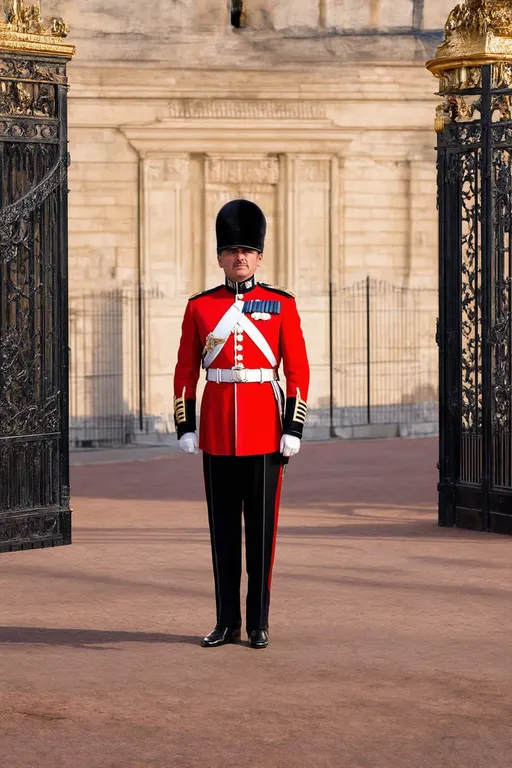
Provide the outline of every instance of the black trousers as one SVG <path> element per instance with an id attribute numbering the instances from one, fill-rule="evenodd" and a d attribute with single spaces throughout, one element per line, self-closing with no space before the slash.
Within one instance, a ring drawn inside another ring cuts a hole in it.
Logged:
<path id="1" fill-rule="evenodd" d="M 240 627 L 242 622 L 240 598 L 240 591 L 242 564 L 242 511 L 244 516 L 246 549 L 246 565 L 248 577 L 248 588 L 246 604 L 246 628 L 249 632 L 254 629 L 267 629 L 271 581 L 283 467 L 281 454 L 277 453 L 243 457 L 231 456 L 216 456 L 204 453 L 203 458 L 204 476 L 209 520 L 215 587 L 217 622 L 221 626 Z"/>

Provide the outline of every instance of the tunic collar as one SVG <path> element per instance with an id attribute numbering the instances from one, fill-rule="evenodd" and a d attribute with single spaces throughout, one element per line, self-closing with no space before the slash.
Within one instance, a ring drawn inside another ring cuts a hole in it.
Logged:
<path id="1" fill-rule="evenodd" d="M 237 294 L 243 294 L 255 288 L 257 284 L 257 282 L 254 275 L 243 282 L 237 282 L 233 281 L 226 277 L 225 282 L 225 287 L 231 292 Z"/>

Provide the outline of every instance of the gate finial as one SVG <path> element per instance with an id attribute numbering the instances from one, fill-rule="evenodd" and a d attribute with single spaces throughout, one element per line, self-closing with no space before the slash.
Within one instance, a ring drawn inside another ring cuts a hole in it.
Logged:
<path id="1" fill-rule="evenodd" d="M 466 0 L 451 10 L 445 25 L 445 39 L 437 50 L 435 58 L 427 63 L 427 68 L 436 76 L 446 70 L 470 66 L 478 66 L 499 61 L 512 62 L 512 3 L 508 0 Z"/>
<path id="2" fill-rule="evenodd" d="M 61 18 L 52 18 L 48 27 L 44 24 L 39 5 L 25 6 L 24 0 L 10 0 L 6 21 L 0 21 L 0 50 L 24 53 L 38 53 L 60 55 L 70 58 L 75 52 L 75 46 L 63 42 L 62 38 L 67 36 L 69 29 Z"/>

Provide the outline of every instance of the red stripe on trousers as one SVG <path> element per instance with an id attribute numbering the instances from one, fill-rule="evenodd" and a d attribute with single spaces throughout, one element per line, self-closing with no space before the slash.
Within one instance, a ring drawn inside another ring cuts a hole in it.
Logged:
<path id="1" fill-rule="evenodd" d="M 280 501 L 283 473 L 283 466 L 281 466 L 279 476 L 275 500 L 274 515 L 274 527 L 271 560 L 268 581 L 268 589 L 270 593 L 273 568 L 275 556 L 276 541 L 277 533 Z"/>

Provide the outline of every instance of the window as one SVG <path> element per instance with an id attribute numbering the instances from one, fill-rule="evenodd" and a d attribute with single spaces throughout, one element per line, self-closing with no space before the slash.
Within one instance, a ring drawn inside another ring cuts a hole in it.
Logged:
<path id="1" fill-rule="evenodd" d="M 233 27 L 237 29 L 245 27 L 246 15 L 245 11 L 244 0 L 231 0 L 231 23 Z"/>

